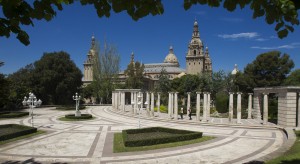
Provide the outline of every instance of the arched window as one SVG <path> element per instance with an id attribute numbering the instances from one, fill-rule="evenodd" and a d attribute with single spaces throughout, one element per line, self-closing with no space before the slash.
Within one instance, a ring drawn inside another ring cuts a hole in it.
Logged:
<path id="1" fill-rule="evenodd" d="M 194 50 L 194 55 L 196 55 L 196 50 Z"/>

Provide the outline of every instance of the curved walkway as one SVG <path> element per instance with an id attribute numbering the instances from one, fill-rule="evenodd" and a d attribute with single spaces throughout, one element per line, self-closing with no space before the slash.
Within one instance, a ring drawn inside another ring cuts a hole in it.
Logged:
<path id="1" fill-rule="evenodd" d="M 18 161 L 21 163 L 24 161 L 35 163 L 95 163 L 99 164 L 118 163 L 132 163 L 137 164 L 141 163 L 145 164 L 162 163 L 178 164 L 215 163 L 242 163 L 254 160 L 262 159 L 269 154 L 276 151 L 285 144 L 286 140 L 285 134 L 279 129 L 270 127 L 266 128 L 262 127 L 246 128 L 246 126 L 238 127 L 195 124 L 194 122 L 182 121 L 169 121 L 165 119 L 141 119 L 141 123 L 142 127 L 160 126 L 180 129 L 184 129 L 204 132 L 204 135 L 216 136 L 216 138 L 207 142 L 173 148 L 169 148 L 149 151 L 125 153 L 112 153 L 113 139 L 113 133 L 118 132 L 124 129 L 137 128 L 139 118 L 113 111 L 110 106 L 102 106 L 100 107 L 88 107 L 83 113 L 91 113 L 97 118 L 89 121 L 70 122 L 60 121 L 57 118 L 61 117 L 70 112 L 61 111 L 50 109 L 35 109 L 34 125 L 42 130 L 47 130 L 46 134 L 41 135 L 0 146 L 0 162 L 8 164 Z M 30 117 L 20 119 L 0 120 L 0 124 L 14 123 L 23 124 L 30 126 Z"/>

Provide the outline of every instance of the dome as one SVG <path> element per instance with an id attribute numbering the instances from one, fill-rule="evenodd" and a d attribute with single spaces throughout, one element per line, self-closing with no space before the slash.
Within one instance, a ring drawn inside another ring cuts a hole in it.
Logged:
<path id="1" fill-rule="evenodd" d="M 194 26 L 198 26 L 197 20 L 196 21 L 195 19 Z"/>
<path id="2" fill-rule="evenodd" d="M 165 57 L 164 63 L 178 63 L 178 60 L 173 51 L 173 47 L 171 46 L 169 50 L 169 54 Z"/>
<path id="3" fill-rule="evenodd" d="M 238 71 L 239 73 L 237 66 L 237 64 L 235 64 L 235 66 L 231 73 L 232 75 L 236 75 L 237 73 Z"/>

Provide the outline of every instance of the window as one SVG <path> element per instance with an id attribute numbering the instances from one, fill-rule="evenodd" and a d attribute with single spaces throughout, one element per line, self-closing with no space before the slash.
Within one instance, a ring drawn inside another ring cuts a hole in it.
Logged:
<path id="1" fill-rule="evenodd" d="M 194 55 L 196 55 L 196 50 L 194 50 Z"/>

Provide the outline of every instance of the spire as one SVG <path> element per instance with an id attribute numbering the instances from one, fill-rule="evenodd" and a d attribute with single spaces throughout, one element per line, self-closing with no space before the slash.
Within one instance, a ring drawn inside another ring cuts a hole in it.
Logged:
<path id="1" fill-rule="evenodd" d="M 169 54 L 174 54 L 173 47 L 171 45 L 169 49 Z"/>
<path id="2" fill-rule="evenodd" d="M 206 47 L 205 54 L 206 57 L 209 57 L 209 52 L 208 47 Z"/>
<path id="3" fill-rule="evenodd" d="M 92 50 L 95 46 L 95 38 L 93 33 L 91 41 L 91 48 Z"/>
<path id="4" fill-rule="evenodd" d="M 198 24 L 197 20 L 195 18 L 193 32 L 192 37 L 195 38 L 199 38 L 200 37 L 199 33 Z"/>
<path id="5" fill-rule="evenodd" d="M 131 63 L 134 63 L 134 53 L 132 51 L 131 56 Z"/>
<path id="6" fill-rule="evenodd" d="M 234 66 L 233 72 L 232 70 L 231 74 L 234 75 L 238 74 L 236 73 L 239 72 L 237 65 L 236 63 Z"/>

